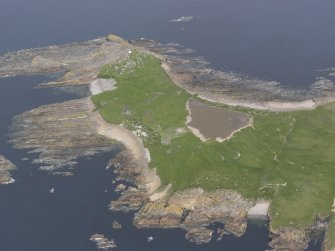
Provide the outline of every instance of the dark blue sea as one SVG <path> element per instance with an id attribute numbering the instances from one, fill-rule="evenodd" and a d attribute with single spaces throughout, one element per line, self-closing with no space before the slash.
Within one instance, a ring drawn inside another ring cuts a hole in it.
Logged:
<path id="1" fill-rule="evenodd" d="M 134 39 L 142 37 L 153 39 L 163 43 L 177 43 L 195 50 L 197 54 L 203 57 L 215 68 L 269 81 L 276 81 L 289 88 L 307 88 L 321 77 L 334 80 L 331 73 L 335 71 L 335 1 L 327 0 L 168 0 L 0 0 L 0 54 L 17 50 L 91 39 L 113 33 L 128 39 Z M 111 152 L 88 158 L 81 159 L 73 171 L 75 175 L 68 177 L 55 176 L 38 170 L 39 166 L 23 159 L 32 157 L 27 151 L 15 150 L 8 142 L 8 128 L 13 116 L 41 105 L 72 99 L 79 95 L 56 91 L 55 89 L 37 89 L 33 86 L 53 76 L 18 76 L 20 77 L 0 79 L 0 152 L 17 165 L 18 170 L 13 173 L 16 183 L 0 187 L 0 251 L 73 251 L 96 250 L 95 245 L 88 240 L 93 233 L 102 233 L 116 241 L 119 250 L 134 251 L 159 250 L 198 250 L 263 251 L 268 248 L 268 233 L 265 224 L 249 224 L 247 232 L 243 237 L 226 236 L 221 242 L 214 241 L 207 245 L 197 246 L 186 241 L 182 230 L 138 230 L 131 225 L 132 214 L 115 214 L 107 210 L 108 203 L 115 198 L 113 179 L 113 172 L 105 170 L 106 162 L 117 153 Z M 124 227 L 120 230 L 112 230 L 113 219 L 119 221 Z M 187 22 L 172 22 L 182 16 L 194 18 Z M 310 251 L 320 251 L 320 241 L 310 246 Z M 53 186 L 57 193 L 51 194 L 47 191 Z M 147 243 L 148 236 L 154 236 L 154 241 Z"/>

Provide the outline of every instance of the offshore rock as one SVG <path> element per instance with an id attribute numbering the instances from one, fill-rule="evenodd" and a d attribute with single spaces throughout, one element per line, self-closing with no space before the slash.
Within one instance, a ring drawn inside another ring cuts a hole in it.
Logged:
<path id="1" fill-rule="evenodd" d="M 189 240 L 191 242 L 198 244 L 203 244 L 208 243 L 210 242 L 212 238 L 213 230 L 209 229 L 205 227 L 194 227 L 196 228 L 191 228 L 187 230 L 185 237 L 185 239 Z"/>
<path id="2" fill-rule="evenodd" d="M 113 229 L 121 229 L 122 227 L 122 225 L 117 221 L 113 221 L 112 226 Z"/>
<path id="3" fill-rule="evenodd" d="M 11 177 L 10 172 L 11 171 L 16 169 L 16 167 L 12 162 L 7 159 L 2 155 L 0 155 L 0 184 L 9 184 L 15 182 L 15 180 Z"/>
<path id="4" fill-rule="evenodd" d="M 90 240 L 96 243 L 98 249 L 108 250 L 111 249 L 118 247 L 113 239 L 109 240 L 102 234 L 93 234 L 90 238 Z"/>

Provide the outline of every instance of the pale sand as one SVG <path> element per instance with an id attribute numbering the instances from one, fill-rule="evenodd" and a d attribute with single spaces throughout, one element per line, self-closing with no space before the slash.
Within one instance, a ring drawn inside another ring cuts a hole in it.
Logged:
<path id="1" fill-rule="evenodd" d="M 268 215 L 268 213 L 271 202 L 263 200 L 258 202 L 248 211 L 248 217 L 251 218 L 258 218 L 267 217 Z"/>
<path id="2" fill-rule="evenodd" d="M 164 198 L 168 195 L 169 195 L 172 190 L 172 184 L 168 184 L 162 191 L 158 191 L 151 195 L 149 199 L 151 200 L 149 201 L 156 201 L 160 199 Z"/>
<path id="3" fill-rule="evenodd" d="M 180 75 L 173 73 L 169 65 L 165 63 L 162 63 L 162 67 L 171 79 L 175 84 L 189 93 L 193 95 L 197 95 L 201 99 L 215 103 L 219 103 L 228 105 L 233 106 L 240 106 L 259 110 L 282 111 L 310 110 L 312 110 L 321 105 L 335 101 L 335 97 L 324 98 L 320 100 L 315 101 L 311 99 L 299 102 L 294 102 L 264 101 L 257 101 L 253 102 L 235 99 L 225 96 L 219 94 L 209 93 L 204 91 L 196 90 L 190 86 L 184 86 L 183 82 L 187 81 L 187 76 Z"/>
<path id="4" fill-rule="evenodd" d="M 156 173 L 156 169 L 147 167 L 150 160 L 150 154 L 148 150 L 144 147 L 142 142 L 140 138 L 130 131 L 121 126 L 108 123 L 103 119 L 99 113 L 95 111 L 95 106 L 90 98 L 88 98 L 89 106 L 92 113 L 92 121 L 93 121 L 97 131 L 97 133 L 106 137 L 117 141 L 124 145 L 126 149 L 130 151 L 135 161 L 143 167 L 142 177 L 143 185 L 139 188 L 144 188 L 149 194 L 153 194 L 161 185 L 160 177 Z"/>

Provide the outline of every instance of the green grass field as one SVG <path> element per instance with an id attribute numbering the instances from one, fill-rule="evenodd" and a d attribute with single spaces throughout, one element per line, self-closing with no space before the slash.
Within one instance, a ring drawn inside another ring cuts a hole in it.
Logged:
<path id="1" fill-rule="evenodd" d="M 104 66 L 98 75 L 103 78 L 114 78 L 118 84 L 118 89 L 92 97 L 97 108 L 106 121 L 116 124 L 122 124 L 130 130 L 137 131 L 151 154 L 151 167 L 156 167 L 163 183 L 172 183 L 175 190 L 191 187 L 202 187 L 208 190 L 223 188 L 235 189 L 245 196 L 251 198 L 267 198 L 272 200 L 271 212 L 272 226 L 306 226 L 312 223 L 316 215 L 328 215 L 335 195 L 335 102 L 310 111 L 303 111 L 279 113 L 240 108 L 235 108 L 254 117 L 254 128 L 250 127 L 238 133 L 231 139 L 222 143 L 214 141 L 202 142 L 189 131 L 177 132 L 177 128 L 185 128 L 186 111 L 185 104 L 192 96 L 175 85 L 160 66 L 160 61 L 152 56 L 134 52 L 128 58 L 116 64 Z"/>

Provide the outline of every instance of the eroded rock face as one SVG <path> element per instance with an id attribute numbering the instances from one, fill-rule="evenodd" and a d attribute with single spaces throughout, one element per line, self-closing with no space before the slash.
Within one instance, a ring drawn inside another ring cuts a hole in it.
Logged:
<path id="1" fill-rule="evenodd" d="M 10 171 L 15 170 L 16 168 L 16 167 L 12 162 L 7 159 L 2 155 L 0 155 L 0 184 L 9 184 L 14 182 L 15 181 L 11 176 Z"/>
<path id="2" fill-rule="evenodd" d="M 191 242 L 198 244 L 203 244 L 207 243 L 211 241 L 213 232 L 212 230 L 205 227 L 194 227 L 196 228 L 191 228 L 187 230 L 185 237 L 185 238 Z"/>
<path id="3" fill-rule="evenodd" d="M 309 230 L 293 228 L 294 227 L 283 227 L 275 231 L 273 229 L 270 233 L 271 242 L 269 244 L 273 251 L 287 250 L 298 251 L 302 251 L 306 249 L 308 247 L 310 232 Z"/>
<path id="4" fill-rule="evenodd" d="M 149 194 L 147 190 L 143 188 L 144 178 L 143 180 L 144 169 L 149 168 L 141 162 L 137 162 L 133 157 L 129 151 L 125 150 L 120 152 L 117 156 L 109 161 L 108 166 L 112 167 L 114 168 L 114 172 L 117 176 L 116 180 L 131 183 L 132 185 L 125 190 L 121 192 L 120 196 L 117 200 L 113 201 L 109 204 L 109 209 L 113 211 L 131 212 L 140 209 L 143 204 L 149 199 Z"/>
<path id="5" fill-rule="evenodd" d="M 19 115 L 14 118 L 11 128 L 11 142 L 15 148 L 22 149 L 33 149 L 32 152 L 39 153 L 39 157 L 32 162 L 42 164 L 41 170 L 53 170 L 74 165 L 78 156 L 90 156 L 100 152 L 116 149 L 116 145 L 110 140 L 98 134 L 95 129 L 96 125 L 92 117 L 92 111 L 89 98 L 85 98 L 49 105 L 45 105 Z"/>
<path id="6" fill-rule="evenodd" d="M 147 200 L 148 196 L 147 192 L 145 190 L 141 190 L 134 187 L 130 186 L 127 190 L 123 191 L 118 199 L 114 201 L 111 201 L 109 205 L 109 209 L 116 212 L 133 212 L 139 209 L 144 203 Z"/>
<path id="7" fill-rule="evenodd" d="M 134 224 L 140 228 L 151 227 L 170 228 L 179 227 L 187 229 L 197 228 L 201 226 L 206 226 L 212 223 L 217 222 L 225 223 L 225 230 L 230 232 L 240 237 L 245 231 L 247 226 L 247 212 L 254 205 L 253 201 L 247 200 L 237 193 L 233 191 L 220 189 L 214 192 L 205 192 L 203 189 L 197 188 L 183 191 L 177 192 L 170 197 L 153 202 L 149 202 L 144 205 L 139 212 L 136 213 L 134 220 Z"/>
<path id="8" fill-rule="evenodd" d="M 206 192 L 201 189 L 193 189 L 175 193 L 170 199 L 168 203 L 184 207 L 184 208 L 189 210 L 188 214 L 183 222 L 183 225 L 188 226 L 208 224 L 214 222 L 224 222 L 226 230 L 238 236 L 242 235 L 245 231 L 247 226 L 247 220 L 246 218 L 248 210 L 253 206 L 254 202 L 246 199 L 236 192 L 222 189 L 212 192 Z"/>
<path id="9" fill-rule="evenodd" d="M 184 213 L 184 209 L 178 206 L 174 205 L 166 205 L 160 202 L 149 202 L 143 206 L 139 212 L 135 215 L 134 222 L 135 225 L 140 228 L 156 227 L 163 228 L 171 228 L 180 227 L 182 222 Z"/>

